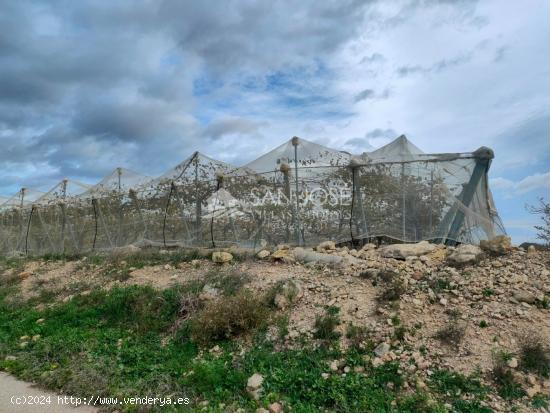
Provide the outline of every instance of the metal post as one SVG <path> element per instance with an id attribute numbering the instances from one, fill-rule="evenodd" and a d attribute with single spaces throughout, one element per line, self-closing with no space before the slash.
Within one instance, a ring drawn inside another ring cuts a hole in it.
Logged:
<path id="1" fill-rule="evenodd" d="M 117 169 L 118 183 L 118 197 L 119 201 L 118 222 L 117 240 L 116 242 L 117 246 L 122 246 L 121 244 L 122 239 L 123 213 L 123 206 L 122 191 L 121 180 L 122 170 L 119 166 Z"/>
<path id="2" fill-rule="evenodd" d="M 198 152 L 196 152 L 194 160 L 195 166 L 195 185 L 196 207 L 196 241 L 198 245 L 202 240 L 201 222 L 202 220 L 202 204 L 199 189 L 198 163 Z"/>
<path id="3" fill-rule="evenodd" d="M 288 164 L 282 163 L 280 167 L 280 170 L 283 175 L 284 191 L 285 196 L 290 206 L 291 204 L 291 196 L 290 183 L 289 174 L 290 168 Z M 290 242 L 290 231 L 288 222 L 285 218 L 286 238 L 286 242 Z M 296 218 L 295 215 L 294 207 L 291 207 L 291 219 L 294 226 Z"/>
<path id="4" fill-rule="evenodd" d="M 60 205 L 60 207 L 62 215 L 61 238 L 61 254 L 65 253 L 65 237 L 66 219 L 66 215 L 65 202 L 67 190 L 67 184 L 68 180 L 64 179 L 62 182 L 62 199 Z"/>
<path id="5" fill-rule="evenodd" d="M 433 170 L 431 170 L 430 175 L 430 198 L 429 219 L 430 237 L 432 237 L 433 233 Z"/>
<path id="6" fill-rule="evenodd" d="M 217 207 L 218 197 L 218 192 L 223 186 L 223 181 L 224 177 L 222 172 L 218 172 L 216 175 L 217 186 L 216 189 L 216 197 L 214 203 L 214 210 L 210 213 L 212 213 L 210 226 L 211 240 L 212 247 L 215 248 L 214 233 L 214 220 L 215 208 Z"/>
<path id="7" fill-rule="evenodd" d="M 402 167 L 401 176 L 402 198 L 402 237 L 403 243 L 406 239 L 406 202 L 405 181 L 405 165 L 403 162 Z"/>
<path id="8" fill-rule="evenodd" d="M 20 193 L 19 219 L 19 234 L 16 245 L 15 249 L 18 250 L 22 247 L 22 243 L 24 234 L 23 233 L 24 229 L 23 222 L 23 213 L 24 201 L 26 190 L 26 188 L 21 188 Z"/>
<path id="9" fill-rule="evenodd" d="M 98 229 L 97 209 L 96 200 L 94 197 L 91 202 L 92 202 L 94 217 L 94 234 L 92 247 L 92 251 L 96 250 L 95 249 L 97 237 Z"/>
<path id="10" fill-rule="evenodd" d="M 298 152 L 299 138 L 296 136 L 292 138 L 292 144 L 294 147 L 294 154 L 295 176 L 295 180 L 296 202 L 296 210 L 295 227 L 295 231 L 296 241 L 297 245 L 301 245 L 300 238 L 300 233 L 299 202 L 299 185 L 298 178 L 299 180 L 298 173 Z"/>
<path id="11" fill-rule="evenodd" d="M 366 223 L 366 217 L 363 205 L 361 193 L 358 183 L 360 168 L 360 163 L 355 159 L 350 160 L 350 166 L 352 173 L 352 198 L 350 220 L 349 224 L 350 226 L 350 233 L 352 244 L 354 243 L 354 238 L 352 228 L 353 220 L 354 216 L 355 204 L 358 203 L 360 207 L 361 217 L 361 229 L 363 238 L 368 237 L 368 229 Z"/>

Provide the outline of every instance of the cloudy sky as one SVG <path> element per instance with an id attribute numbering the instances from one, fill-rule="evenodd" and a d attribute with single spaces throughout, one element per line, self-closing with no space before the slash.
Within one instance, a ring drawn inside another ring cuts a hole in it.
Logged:
<path id="1" fill-rule="evenodd" d="M 368 2 L 352 0 L 324 1 L 113 1 L 0 1 L 0 195 L 10 195 L 23 185 L 44 190 L 66 176 L 91 184 L 119 165 L 150 175 L 158 175 L 197 150 L 234 164 L 243 164 L 295 135 L 332 147 L 357 152 L 381 146 L 403 133 L 425 152 L 472 151 L 482 145 L 493 147 L 496 155 L 490 174 L 497 206 L 514 241 L 535 240 L 532 225 L 538 221 L 523 208 L 541 196 L 550 196 L 550 1 L 450 1 Z"/>

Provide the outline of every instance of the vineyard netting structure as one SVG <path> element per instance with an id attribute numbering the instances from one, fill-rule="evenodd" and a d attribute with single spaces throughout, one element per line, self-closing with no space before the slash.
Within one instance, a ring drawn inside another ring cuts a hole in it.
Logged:
<path id="1" fill-rule="evenodd" d="M 227 247 L 235 245 L 256 249 L 283 243 L 310 246 L 325 240 L 361 242 L 381 236 L 406 242 L 426 240 L 442 243 L 475 243 L 505 233 L 490 192 L 487 175 L 493 155 L 490 149 L 483 147 L 471 153 L 425 154 L 403 136 L 373 152 L 356 155 L 328 148 L 296 137 L 244 166 L 238 167 L 210 158 L 197 152 L 158 178 L 151 178 L 119 167 L 93 187 L 66 178 L 45 193 L 24 188 L 0 205 L 0 254 L 24 253 L 38 255 L 49 253 L 77 253 L 109 250 L 130 245 L 177 247 Z"/>

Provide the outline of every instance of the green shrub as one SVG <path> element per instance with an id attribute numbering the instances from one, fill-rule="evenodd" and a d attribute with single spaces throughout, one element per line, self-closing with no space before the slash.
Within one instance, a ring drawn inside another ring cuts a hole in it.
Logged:
<path id="1" fill-rule="evenodd" d="M 339 307 L 327 307 L 325 314 L 317 316 L 315 321 L 314 328 L 314 338 L 328 341 L 337 340 L 340 336 L 340 332 L 335 331 L 336 327 L 340 324 L 339 311 Z"/>
<path id="2" fill-rule="evenodd" d="M 492 377 L 497 387 L 498 393 L 501 397 L 507 400 L 511 400 L 520 398 L 524 396 L 525 394 L 519 383 L 517 383 L 512 372 L 504 363 L 500 362 L 496 362 L 493 368 Z"/>
<path id="3" fill-rule="evenodd" d="M 357 350 L 363 350 L 367 347 L 372 346 L 372 342 L 370 342 L 370 331 L 367 327 L 363 326 L 358 326 L 350 324 L 347 329 L 346 333 L 346 337 L 349 341 L 350 348 Z"/>
<path id="4" fill-rule="evenodd" d="M 196 318 L 192 321 L 191 328 L 191 336 L 194 341 L 202 345 L 209 345 L 216 341 L 233 338 L 252 331 L 265 324 L 269 314 L 267 308 L 261 299 L 255 296 L 249 291 L 243 290 L 232 296 L 223 296 L 216 300 L 209 302 Z"/>
<path id="5" fill-rule="evenodd" d="M 533 335 L 529 338 L 524 340 L 521 344 L 520 352 L 521 366 L 525 370 L 539 375 L 546 378 L 550 377 L 550 351 L 547 346 L 538 335 Z"/>
<path id="6" fill-rule="evenodd" d="M 234 295 L 242 289 L 250 280 L 250 278 L 247 274 L 234 272 L 225 273 L 218 270 L 208 272 L 204 278 L 204 283 L 212 286 L 220 290 L 221 293 L 226 296 Z"/>
<path id="7" fill-rule="evenodd" d="M 447 324 L 436 332 L 435 337 L 443 343 L 451 346 L 458 347 L 462 341 L 464 337 L 465 333 L 465 327 L 456 320 L 451 318 Z"/>
<path id="8" fill-rule="evenodd" d="M 482 294 L 485 297 L 489 297 L 495 294 L 494 290 L 492 288 L 488 288 L 488 287 L 483 289 Z"/>
<path id="9" fill-rule="evenodd" d="M 397 278 L 393 278 L 384 286 L 382 290 L 377 297 L 377 300 L 382 303 L 394 301 L 399 300 L 404 293 L 406 292 L 406 288 L 404 283 L 401 279 Z"/>

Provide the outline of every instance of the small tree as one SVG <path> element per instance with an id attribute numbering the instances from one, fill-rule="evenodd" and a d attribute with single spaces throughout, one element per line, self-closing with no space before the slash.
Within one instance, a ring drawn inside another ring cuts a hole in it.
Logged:
<path id="1" fill-rule="evenodd" d="M 550 246 L 550 203 L 546 203 L 543 198 L 539 198 L 539 206 L 533 206 L 531 205 L 527 206 L 528 211 L 536 215 L 540 215 L 543 223 L 543 225 L 535 225 L 535 229 L 538 231 L 537 236 L 540 239 L 547 245 Z"/>

